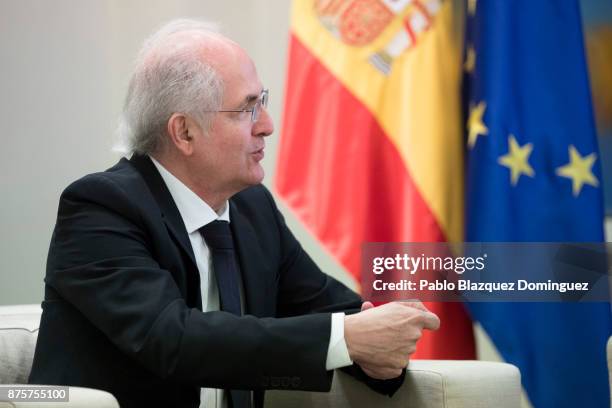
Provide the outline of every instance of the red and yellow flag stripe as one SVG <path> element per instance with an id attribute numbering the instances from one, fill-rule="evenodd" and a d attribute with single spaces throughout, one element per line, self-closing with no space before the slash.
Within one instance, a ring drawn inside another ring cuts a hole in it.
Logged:
<path id="1" fill-rule="evenodd" d="M 299 0 L 294 2 L 285 108 L 276 181 L 276 189 L 286 203 L 357 280 L 360 273 L 360 249 L 363 242 L 414 242 L 461 241 L 463 236 L 463 150 L 459 93 L 461 71 L 460 52 L 461 39 L 454 30 L 452 4 L 448 1 L 329 0 L 325 1 Z M 461 305 L 436 303 L 427 305 L 442 318 L 442 328 L 438 333 L 426 335 L 420 344 L 417 356 L 425 358 L 474 358 L 471 323 Z"/>

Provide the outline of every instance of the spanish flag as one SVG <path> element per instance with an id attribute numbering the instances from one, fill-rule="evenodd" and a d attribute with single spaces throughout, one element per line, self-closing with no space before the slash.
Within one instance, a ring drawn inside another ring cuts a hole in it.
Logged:
<path id="1" fill-rule="evenodd" d="M 293 3 L 288 75 L 281 138 L 275 184 L 278 194 L 301 220 L 358 282 L 360 277 L 361 245 L 367 242 L 460 242 L 464 236 L 464 193 L 463 188 L 464 150 L 461 103 L 462 53 L 462 27 L 450 0 L 297 0 Z M 414 358 L 471 359 L 475 357 L 472 324 L 461 303 L 428 303 L 428 307 L 440 316 L 442 324 L 440 331 L 424 334 Z"/>

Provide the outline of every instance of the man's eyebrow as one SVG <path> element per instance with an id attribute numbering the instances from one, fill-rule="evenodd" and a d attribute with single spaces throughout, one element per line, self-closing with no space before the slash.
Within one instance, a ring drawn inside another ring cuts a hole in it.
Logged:
<path id="1" fill-rule="evenodd" d="M 255 101 L 260 97 L 261 93 L 259 94 L 251 94 L 246 96 L 240 106 L 245 106 Z"/>
<path id="2" fill-rule="evenodd" d="M 249 103 L 254 102 L 259 98 L 259 95 L 247 95 L 242 101 L 242 105 L 248 105 Z"/>

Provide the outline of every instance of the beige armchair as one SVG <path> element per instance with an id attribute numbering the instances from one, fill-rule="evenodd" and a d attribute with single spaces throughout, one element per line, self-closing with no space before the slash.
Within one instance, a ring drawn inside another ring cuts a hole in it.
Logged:
<path id="1" fill-rule="evenodd" d="M 377 394 L 344 373 L 336 372 L 330 393 L 321 393 L 290 391 L 271 391 L 266 394 L 266 407 L 315 407 L 319 408 L 334 407 L 361 407 L 450 408 L 473 407 L 520 408 L 520 375 L 517 368 L 509 364 L 473 361 L 449 361 L 415 360 L 410 364 L 405 383 L 392 399 Z M 0 306 L 0 384 L 25 384 L 31 367 L 41 311 L 39 305 L 19 305 L 15 306 Z M 0 407 L 41 407 L 54 408 L 65 407 L 114 408 L 120 406 L 112 395 L 104 391 L 74 387 L 69 388 L 70 401 L 63 403 L 13 403 L 0 401 Z"/>
<path id="2" fill-rule="evenodd" d="M 41 313 L 40 305 L 18 305 L 14 306 L 0 306 L 0 391 L 5 384 L 14 388 L 21 384 L 26 384 L 32 363 L 34 350 L 36 342 Z M 0 408 L 9 407 L 33 407 L 62 408 L 84 407 L 99 408 L 118 408 L 119 404 L 111 394 L 103 391 L 78 387 L 68 387 L 69 402 L 13 402 L 3 401 L 0 396 Z"/>

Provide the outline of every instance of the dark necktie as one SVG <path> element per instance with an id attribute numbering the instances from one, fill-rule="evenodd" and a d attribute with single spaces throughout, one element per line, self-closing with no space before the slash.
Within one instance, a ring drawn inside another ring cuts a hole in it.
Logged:
<path id="1" fill-rule="evenodd" d="M 239 271 L 231 230 L 229 226 L 229 222 L 216 220 L 200 228 L 200 232 L 206 243 L 209 249 L 212 260 L 212 264 L 219 291 L 221 310 L 240 316 L 241 314 L 241 308 L 239 282 Z M 236 408 L 246 408 L 251 407 L 250 391 L 242 390 L 228 390 L 230 393 L 231 407 Z"/>

